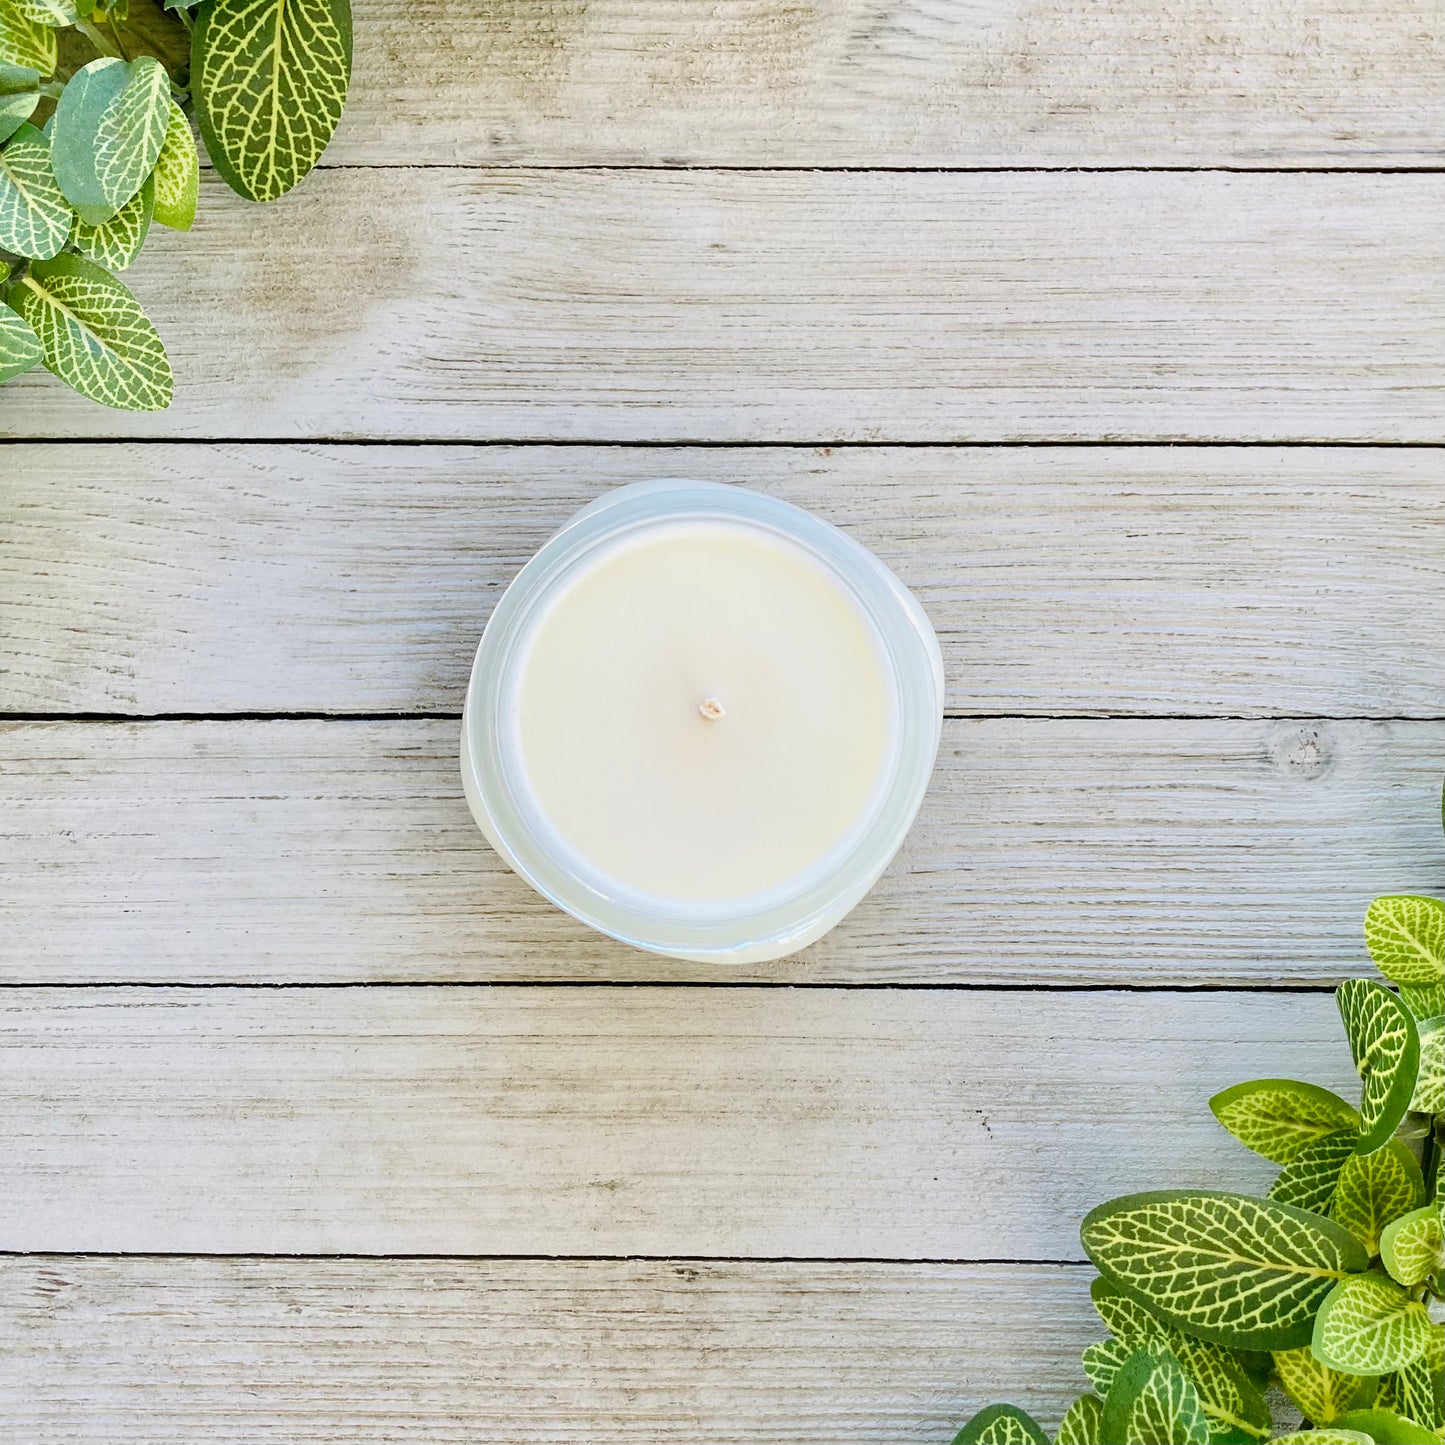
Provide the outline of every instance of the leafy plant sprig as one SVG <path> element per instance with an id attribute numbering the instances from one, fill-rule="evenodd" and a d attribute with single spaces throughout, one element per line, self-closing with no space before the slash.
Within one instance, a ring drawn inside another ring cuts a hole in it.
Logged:
<path id="1" fill-rule="evenodd" d="M 294 187 L 315 165 L 339 121 L 349 84 L 351 57 L 350 0 L 0 0 L 0 383 L 42 364 L 87 398 L 124 410 L 151 411 L 169 406 L 175 383 L 162 339 L 130 290 L 113 275 L 134 263 L 153 223 L 189 230 L 197 210 L 200 162 L 190 120 L 194 115 L 215 170 L 239 195 L 254 201 L 272 201 Z"/>
<path id="2" fill-rule="evenodd" d="M 1169 1190 L 1121 1197 L 1095 1208 L 1081 1224 L 1082 1245 L 1099 1272 L 1090 1292 L 1110 1337 L 1084 1351 L 1083 1369 L 1093 1389 L 1072 1403 L 1055 1437 L 1056 1445 L 1421 1445 L 1445 1442 L 1445 1329 L 1430 1312 L 1445 1299 L 1445 1053 L 1445 901 L 1404 895 L 1376 898 L 1366 914 L 1365 941 L 1375 965 L 1393 988 L 1372 979 L 1347 979 L 1335 996 L 1361 1086 L 1358 1106 L 1315 1084 L 1266 1078 L 1228 1088 L 1209 1101 L 1216 1118 L 1239 1142 L 1282 1168 L 1265 1197 L 1204 1190 Z M 953 1445 L 1051 1445 L 1047 1435 L 1024 1411 L 997 1404 L 972 1417 Z M 1304 1420 L 1279 1435 L 1266 1391 L 1280 1389 Z"/>

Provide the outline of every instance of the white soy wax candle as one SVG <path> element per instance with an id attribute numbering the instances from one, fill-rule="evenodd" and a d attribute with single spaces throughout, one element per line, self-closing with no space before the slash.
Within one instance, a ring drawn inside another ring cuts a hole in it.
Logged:
<path id="1" fill-rule="evenodd" d="M 502 857 L 543 895 L 595 928 L 641 948 L 695 961 L 752 962 L 784 956 L 819 938 L 860 900 L 897 850 L 922 799 L 938 748 L 942 711 L 942 666 L 935 635 L 917 602 L 878 559 L 833 527 L 793 505 L 734 487 L 665 480 L 622 487 L 584 509 L 525 566 L 497 606 L 477 653 L 463 722 L 462 779 L 476 822 Z"/>

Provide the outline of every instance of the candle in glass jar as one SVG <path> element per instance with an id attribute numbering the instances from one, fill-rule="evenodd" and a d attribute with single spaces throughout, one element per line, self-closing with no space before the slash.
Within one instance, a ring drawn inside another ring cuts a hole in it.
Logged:
<path id="1" fill-rule="evenodd" d="M 895 851 L 918 805 L 937 747 L 942 685 L 936 640 L 915 601 L 875 558 L 809 513 L 757 494 L 705 483 L 653 483 L 620 489 L 583 512 L 525 568 L 496 611 L 479 650 L 464 726 L 463 775 L 477 821 L 508 862 L 550 898 L 596 927 L 645 948 L 691 958 L 747 961 L 782 955 L 821 935 L 862 896 Z"/>

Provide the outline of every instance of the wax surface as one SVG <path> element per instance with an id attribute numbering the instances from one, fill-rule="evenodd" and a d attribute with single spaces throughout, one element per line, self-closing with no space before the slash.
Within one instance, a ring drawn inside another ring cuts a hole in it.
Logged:
<path id="1" fill-rule="evenodd" d="M 765 894 L 808 872 L 848 839 L 869 811 L 890 755 L 891 681 L 877 638 L 858 604 L 832 573 L 800 546 L 757 528 L 726 522 L 666 522 L 605 551 L 547 603 L 525 639 L 518 664 L 515 735 L 528 788 L 554 831 L 592 867 L 631 890 L 663 900 L 717 903 Z"/>

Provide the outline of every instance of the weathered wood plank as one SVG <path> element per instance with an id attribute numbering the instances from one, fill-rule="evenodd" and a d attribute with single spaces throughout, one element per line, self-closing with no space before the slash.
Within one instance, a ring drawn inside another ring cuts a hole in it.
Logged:
<path id="1" fill-rule="evenodd" d="M 1310 983 L 1333 981 L 1365 964 L 1359 930 L 1365 905 L 1376 892 L 1440 889 L 1439 796 L 1445 724 L 999 720 L 949 722 L 936 778 L 913 835 L 876 890 L 841 927 L 795 960 L 734 970 L 661 959 L 612 944 L 548 905 L 502 865 L 476 832 L 460 794 L 453 721 L 13 724 L 0 731 L 0 978 L 7 982 L 769 980 L 801 982 Z"/>
<path id="2" fill-rule="evenodd" d="M 412 0 L 405 8 L 363 0 L 357 11 L 357 72 L 347 117 L 328 158 L 332 162 L 862 166 L 1137 165 L 1404 166 L 1438 164 L 1445 111 L 1437 78 L 1445 64 L 1445 30 L 1439 8 L 1417 0 L 1372 7 L 1359 0 L 1253 5 L 1244 0 L 1130 0 L 1102 5 L 1080 0 L 990 0 L 937 4 L 904 0 L 747 0 L 701 5 L 692 0 L 521 0 L 480 6 L 457 0 Z"/>
<path id="3" fill-rule="evenodd" d="M 1445 716 L 1445 470 L 1434 452 L 1396 449 L 700 449 L 35 445 L 8 448 L 10 475 L 0 493 L 0 608 L 6 635 L 0 707 L 20 712 L 459 711 L 476 640 L 496 598 L 520 565 L 575 510 L 609 486 L 649 477 L 686 475 L 751 484 L 820 511 L 882 554 L 919 593 L 943 639 L 951 709 L 963 712 Z"/>
<path id="4" fill-rule="evenodd" d="M 1205 1106 L 1210 1092 L 1246 1076 L 1307 1077 L 1348 1092 L 1353 1073 L 1330 996 L 677 988 L 376 988 L 305 990 L 0 990 L 0 1248 L 23 1250 L 720 1256 L 1078 1260 L 1077 1223 L 1093 1202 L 1150 1185 L 1262 1188 L 1271 1168 L 1221 1131 Z"/>
<path id="5" fill-rule="evenodd" d="M 351 170 L 316 175 L 303 191 L 263 213 L 209 186 L 205 223 L 190 235 L 159 234 L 132 279 L 171 347 L 180 381 L 172 412 L 139 417 L 97 408 L 37 371 L 5 388 L 7 435 L 743 441 L 1438 440 L 1445 436 L 1439 243 L 1445 175 L 1018 174 Z"/>
<path id="6" fill-rule="evenodd" d="M 27 1445 L 113 1445 L 124 1438 L 179 1445 L 245 1445 L 282 1436 L 297 1445 L 425 1440 L 428 1444 L 637 1445 L 638 1441 L 720 1445 L 945 1445 L 967 1414 L 999 1395 L 1014 1398 L 1053 1425 L 1083 1381 L 1076 1355 L 1102 1331 L 1088 1301 L 1088 1267 L 914 1264 L 429 1260 L 58 1259 L 0 1261 L 0 1325 L 8 1346 L 0 1397 L 6 1435 Z"/>

